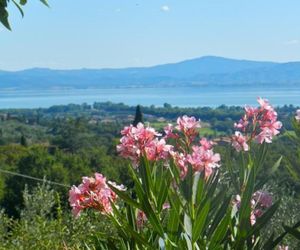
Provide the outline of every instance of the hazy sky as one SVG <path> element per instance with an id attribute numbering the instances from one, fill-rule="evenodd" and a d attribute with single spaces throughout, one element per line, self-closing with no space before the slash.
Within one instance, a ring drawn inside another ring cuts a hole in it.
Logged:
<path id="1" fill-rule="evenodd" d="M 284 61 L 293 61 L 300 60 L 300 0 L 171 0 L 167 1 L 153 0 L 49 0 L 50 9 L 46 8 L 36 0 L 30 0 L 25 9 L 25 19 L 21 18 L 15 7 L 10 6 L 11 14 L 10 19 L 13 31 L 9 32 L 0 25 L 0 69 L 7 70 L 14 70 L 35 67 L 66 68 L 91 68 L 145 66 L 178 61 L 208 55 L 213 55 L 245 59 Z"/>

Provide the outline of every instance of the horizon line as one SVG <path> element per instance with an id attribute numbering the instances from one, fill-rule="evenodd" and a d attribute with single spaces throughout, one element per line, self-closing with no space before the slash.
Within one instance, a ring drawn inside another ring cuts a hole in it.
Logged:
<path id="1" fill-rule="evenodd" d="M 48 67 L 38 66 L 34 67 L 22 68 L 14 70 L 4 70 L 0 69 L 0 72 L 11 72 L 11 73 L 24 71 L 31 70 L 51 70 L 62 71 L 83 70 L 124 70 L 129 69 L 146 68 L 150 68 L 160 66 L 176 64 L 195 60 L 199 59 L 210 58 L 215 58 L 228 60 L 241 61 L 255 62 L 262 63 L 269 63 L 280 64 L 291 63 L 300 62 L 300 60 L 283 61 L 263 60 L 248 59 L 242 58 L 227 57 L 223 56 L 211 55 L 202 55 L 204 56 L 194 57 L 178 60 L 173 62 L 169 62 L 154 64 L 141 66 L 117 67 L 112 67 L 92 68 L 94 67 L 89 68 L 85 67 L 75 68 L 67 68 L 69 67 L 63 68 Z"/>

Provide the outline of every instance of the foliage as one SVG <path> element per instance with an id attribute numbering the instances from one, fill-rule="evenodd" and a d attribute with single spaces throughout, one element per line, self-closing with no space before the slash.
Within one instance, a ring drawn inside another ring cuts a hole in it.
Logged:
<path id="1" fill-rule="evenodd" d="M 136 109 L 123 104 L 103 103 L 98 103 L 91 106 L 86 104 L 78 105 L 63 105 L 44 109 L 0 110 L 0 171 L 2 169 L 43 179 L 45 177 L 53 181 L 68 185 L 80 182 L 80 176 L 88 176 L 95 172 L 100 172 L 109 179 L 123 184 L 129 188 L 127 192 L 133 199 L 138 199 L 131 171 L 128 167 L 128 161 L 117 156 L 115 147 L 120 136 L 119 131 L 124 125 L 132 122 L 132 116 Z M 260 232 L 270 239 L 274 230 L 274 239 L 286 231 L 281 225 L 292 228 L 299 219 L 299 200 L 300 182 L 292 177 L 290 169 L 296 168 L 299 164 L 297 153 L 299 147 L 291 123 L 296 107 L 286 106 L 278 109 L 278 116 L 284 124 L 281 135 L 273 139 L 272 148 L 267 144 L 268 151 L 255 179 L 260 183 L 265 182 L 266 173 L 273 172 L 261 189 L 272 194 L 275 200 L 282 200 L 277 211 L 272 218 Z M 238 193 L 228 167 L 233 167 L 233 176 L 236 181 L 240 178 L 238 173 L 242 160 L 241 154 L 229 149 L 228 136 L 233 132 L 232 123 L 242 115 L 242 109 L 238 107 L 230 107 L 222 106 L 214 109 L 205 107 L 193 108 L 181 108 L 165 105 L 165 107 L 143 107 L 145 121 L 155 125 L 160 133 L 164 133 L 163 128 L 165 123 L 173 124 L 177 116 L 187 113 L 203 119 L 201 123 L 204 127 L 197 131 L 201 136 L 205 136 L 219 143 L 214 149 L 222 155 L 222 166 L 218 169 L 220 180 L 214 193 L 218 194 L 226 188 L 226 195 L 230 196 L 232 201 Z M 82 241 L 88 241 L 91 249 L 99 243 L 104 250 L 104 244 L 111 250 L 114 244 L 122 244 L 122 239 L 116 236 L 108 247 L 109 235 L 105 234 L 105 226 L 112 227 L 110 220 L 105 216 L 90 212 L 83 213 L 78 219 L 74 220 L 69 214 L 66 202 L 67 198 L 67 189 L 59 186 L 51 186 L 61 197 L 61 207 L 63 224 L 59 224 L 56 210 L 57 202 L 53 205 L 45 219 L 40 219 L 39 223 L 45 225 L 48 229 L 41 227 L 40 232 L 29 229 L 32 233 L 27 237 L 35 241 L 39 238 L 43 238 L 42 234 L 49 239 L 54 235 L 52 231 L 63 232 L 69 230 L 67 236 L 63 233 L 65 242 L 70 242 L 69 248 L 73 249 L 85 247 L 77 240 L 82 234 Z M 5 208 L 6 214 L 2 212 L 0 225 L 1 235 L 1 244 L 12 244 L 13 237 L 22 242 L 16 228 L 14 236 L 8 238 L 4 236 L 11 231 L 11 225 L 17 225 L 21 220 L 26 206 L 22 197 L 22 192 L 26 186 L 29 194 L 33 193 L 38 182 L 20 177 L 0 173 L 0 206 Z M 283 243 L 297 249 L 296 237 L 286 234 L 283 239 Z M 284 155 L 277 172 L 268 171 L 281 155 Z M 124 219 L 127 207 L 125 202 L 119 201 L 118 205 Z M 260 145 L 252 145 L 250 154 L 252 159 L 258 153 Z M 101 236 L 98 241 L 94 231 L 88 231 L 84 224 L 97 228 L 97 233 Z M 20 139 L 23 134 L 26 138 L 28 147 L 20 146 Z M 151 229 L 150 223 L 146 220 L 144 230 Z M 164 219 L 168 219 L 168 210 L 164 210 Z M 213 217 L 213 212 L 209 211 L 209 215 Z M 14 249 L 11 245 L 5 249 Z M 56 249 L 61 249 L 61 245 L 57 245 Z M 19 233 L 26 234 L 23 229 Z M 98 228 L 98 222 L 103 226 Z M 135 174 L 140 175 L 138 169 Z M 30 223 L 29 228 L 35 225 Z M 244 152 L 244 157 L 249 153 Z M 223 128 L 220 124 L 226 124 Z"/>
<path id="2" fill-rule="evenodd" d="M 282 124 L 277 120 L 277 114 L 266 100 L 259 99 L 260 108 L 247 107 L 245 117 L 236 125 L 244 134 L 236 132 L 231 142 L 235 149 L 240 153 L 235 157 L 236 152 L 230 149 L 225 157 L 223 173 L 218 170 L 220 157 L 212 151 L 213 143 L 203 137 L 197 145 L 198 135 L 197 129 L 199 125 L 195 118 L 185 116 L 178 119 L 175 133 L 171 126 L 165 127 L 165 136 L 160 139 L 158 133 L 150 127 L 146 128 L 141 124 L 124 128 L 121 132 L 123 136 L 117 149 L 123 157 L 128 158 L 132 161 L 131 175 L 134 185 L 132 189 L 127 191 L 115 184 L 108 182 L 101 174 L 96 174 L 95 178 L 84 177 L 82 183 L 77 187 L 73 186 L 70 192 L 70 203 L 76 215 L 87 208 L 94 208 L 107 216 L 118 229 L 121 249 L 258 249 L 271 249 L 277 246 L 288 233 L 298 238 L 300 222 L 291 226 L 283 225 L 283 232 L 279 235 L 275 235 L 274 229 L 269 238 L 265 238 L 265 232 L 280 204 L 279 200 L 273 203 L 270 194 L 261 190 L 270 177 L 274 174 L 280 165 L 282 157 L 277 160 L 271 168 L 263 169 L 264 164 L 268 150 L 268 144 L 272 142 L 273 136 L 278 134 Z M 116 193 L 120 199 L 120 203 L 116 205 L 115 197 Z M 173 146 L 165 143 L 167 139 L 174 142 Z M 258 180 L 259 173 L 265 174 Z M 254 146 L 254 141 L 258 141 L 259 145 Z"/>
<path id="3" fill-rule="evenodd" d="M 9 23 L 8 16 L 9 18 L 9 13 L 7 9 L 10 2 L 14 4 L 17 8 L 22 16 L 22 17 L 24 16 L 23 7 L 24 6 L 27 4 L 27 0 L 0 0 L 0 21 L 7 29 L 11 30 L 11 27 Z M 47 0 L 40 0 L 44 5 L 48 6 L 48 4 Z"/>
<path id="4" fill-rule="evenodd" d="M 95 241 L 99 244 L 109 238 L 114 239 L 114 228 L 109 225 L 103 217 L 91 213 L 84 215 L 76 221 L 67 213 L 63 212 L 59 195 L 44 183 L 38 186 L 30 193 L 26 188 L 23 194 L 24 204 L 25 205 L 21 212 L 21 217 L 17 220 L 13 220 L 6 216 L 2 210 L 0 213 L 0 249 L 62 249 L 94 249 Z"/>
<path id="5" fill-rule="evenodd" d="M 136 110 L 135 117 L 133 122 L 133 126 L 135 126 L 139 123 L 143 123 L 143 114 L 142 114 L 140 105 L 137 105 Z"/>

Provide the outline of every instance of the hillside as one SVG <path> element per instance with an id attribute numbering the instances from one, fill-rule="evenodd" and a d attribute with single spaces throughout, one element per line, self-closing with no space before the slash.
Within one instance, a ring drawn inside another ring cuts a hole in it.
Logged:
<path id="1" fill-rule="evenodd" d="M 133 87 L 138 87 L 151 86 L 155 87 L 190 86 L 198 85 L 205 86 L 218 86 L 255 85 L 259 86 L 263 85 L 282 86 L 300 86 L 300 62 L 280 63 L 230 59 L 219 57 L 208 56 L 180 62 L 149 67 L 134 68 L 112 69 L 89 69 L 67 70 L 56 70 L 44 68 L 36 68 L 12 72 L 4 71 L 0 71 L 0 89 L 42 89 L 65 88 L 78 88 L 82 89 L 89 88 Z"/>

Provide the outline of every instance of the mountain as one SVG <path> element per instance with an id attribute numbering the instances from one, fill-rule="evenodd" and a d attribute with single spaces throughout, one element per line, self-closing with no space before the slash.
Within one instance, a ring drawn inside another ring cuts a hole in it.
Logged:
<path id="1" fill-rule="evenodd" d="M 0 70 L 0 90 L 7 89 L 26 89 L 81 88 L 100 88 L 123 87 L 163 87 L 186 86 L 235 86 L 239 85 L 248 86 L 300 86 L 300 62 L 279 63 L 273 62 L 266 62 L 243 60 L 238 60 L 212 56 L 207 56 L 190 60 L 180 62 L 149 67 L 114 69 L 89 69 L 67 70 L 58 70 L 38 68 L 12 72 Z"/>

